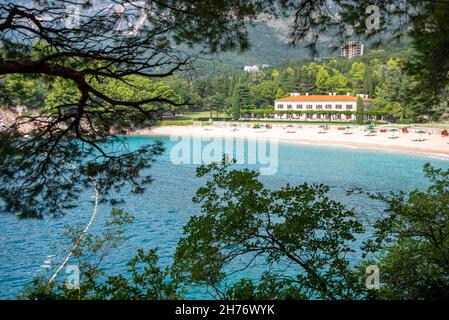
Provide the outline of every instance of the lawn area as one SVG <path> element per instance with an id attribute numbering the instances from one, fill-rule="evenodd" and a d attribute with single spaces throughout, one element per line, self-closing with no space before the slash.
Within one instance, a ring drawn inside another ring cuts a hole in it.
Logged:
<path id="1" fill-rule="evenodd" d="M 166 119 L 159 122 L 158 125 L 193 125 L 193 121 L 202 121 L 205 125 L 211 117 L 210 111 L 198 111 L 196 112 L 185 112 L 182 114 L 176 115 L 175 118 L 170 119 Z M 254 119 L 252 120 L 240 120 L 240 122 L 253 122 L 266 123 L 289 124 L 320 124 L 357 125 L 355 121 L 346 122 L 336 121 L 337 122 L 320 121 L 280 120 L 263 120 Z M 445 123 L 431 123 L 423 124 L 419 123 L 401 124 L 388 124 L 384 122 L 380 121 L 376 121 L 376 125 L 387 125 L 401 128 L 402 127 L 406 126 L 410 127 L 411 126 L 435 128 L 447 128 L 449 124 Z M 212 117 L 214 121 L 221 120 L 232 121 L 231 117 L 224 113 L 219 113 L 218 120 L 216 112 L 212 112 Z M 370 123 L 368 121 L 363 125 L 367 125 Z"/>
<path id="2" fill-rule="evenodd" d="M 182 114 L 176 115 L 174 118 L 161 120 L 157 124 L 162 126 L 177 125 L 184 126 L 189 125 L 193 125 L 193 121 L 202 121 L 205 125 L 211 117 L 210 111 L 199 111 L 197 112 L 185 112 Z M 219 113 L 219 120 L 223 121 L 224 119 L 231 120 L 225 113 Z M 216 112 L 213 112 L 212 115 L 213 120 L 217 120 L 217 116 Z"/>
<path id="3" fill-rule="evenodd" d="M 210 111 L 200 111 L 196 112 L 184 112 L 183 114 L 175 115 L 177 116 L 173 119 L 174 121 L 179 120 L 185 121 L 186 120 L 203 120 L 211 118 L 211 114 Z M 227 118 L 228 116 L 224 113 L 219 113 L 218 117 L 221 118 Z M 213 118 L 217 118 L 217 116 L 216 112 L 212 112 L 212 116 Z"/>

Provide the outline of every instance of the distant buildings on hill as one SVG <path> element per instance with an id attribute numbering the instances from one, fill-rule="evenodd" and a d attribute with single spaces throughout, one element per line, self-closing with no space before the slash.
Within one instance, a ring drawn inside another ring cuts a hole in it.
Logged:
<path id="1" fill-rule="evenodd" d="M 364 53 L 364 46 L 362 42 L 360 41 L 352 41 L 345 43 L 341 48 L 341 56 L 343 56 L 347 58 L 347 59 L 351 59 L 356 56 L 362 56 Z"/>
<path id="2" fill-rule="evenodd" d="M 262 64 L 260 65 L 245 65 L 244 67 L 244 71 L 246 72 L 253 73 L 257 73 L 270 66 L 267 64 Z"/>

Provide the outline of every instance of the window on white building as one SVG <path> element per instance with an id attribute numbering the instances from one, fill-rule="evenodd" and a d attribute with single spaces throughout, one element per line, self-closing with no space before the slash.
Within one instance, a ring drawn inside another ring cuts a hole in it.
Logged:
<path id="1" fill-rule="evenodd" d="M 288 104 L 287 107 L 287 109 L 292 109 L 292 105 L 290 104 Z"/>
<path id="2" fill-rule="evenodd" d="M 303 105 L 301 104 L 297 104 L 296 107 L 298 109 L 303 109 Z"/>
<path id="3" fill-rule="evenodd" d="M 332 105 L 330 104 L 326 104 L 325 107 L 325 109 L 330 110 L 332 109 Z"/>
<path id="4" fill-rule="evenodd" d="M 353 108 L 354 107 L 350 104 L 347 104 L 346 106 L 346 110 L 352 110 Z"/>
<path id="5" fill-rule="evenodd" d="M 311 109 L 314 107 L 311 105 L 307 105 L 306 107 L 307 109 Z"/>
<path id="6" fill-rule="evenodd" d="M 316 109 L 319 110 L 323 109 L 322 108 L 322 105 L 316 105 Z"/>
<path id="7" fill-rule="evenodd" d="M 342 105 L 337 105 L 335 106 L 337 110 L 341 110 L 342 109 Z"/>
<path id="8" fill-rule="evenodd" d="M 278 104 L 278 109 L 283 109 L 283 104 Z"/>

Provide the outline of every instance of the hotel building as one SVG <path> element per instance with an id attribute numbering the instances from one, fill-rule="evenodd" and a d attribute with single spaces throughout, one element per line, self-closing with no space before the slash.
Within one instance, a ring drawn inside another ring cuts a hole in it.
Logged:
<path id="1" fill-rule="evenodd" d="M 335 93 L 330 93 L 327 95 L 309 95 L 307 92 L 304 96 L 298 93 L 293 93 L 288 97 L 274 100 L 275 118 L 280 120 L 285 119 L 309 120 L 318 121 L 351 121 L 356 120 L 357 101 L 359 96 L 363 99 L 365 109 L 369 109 L 372 103 L 372 99 L 370 99 L 365 95 L 352 96 L 348 93 L 347 95 L 338 95 Z"/>

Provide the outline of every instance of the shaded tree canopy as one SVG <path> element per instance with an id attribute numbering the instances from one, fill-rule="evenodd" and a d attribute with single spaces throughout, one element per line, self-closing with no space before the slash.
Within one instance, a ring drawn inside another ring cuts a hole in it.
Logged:
<path id="1" fill-rule="evenodd" d="M 449 292 L 449 209 L 449 171 L 432 167 L 428 162 L 424 167 L 424 173 L 430 182 L 427 189 L 396 193 L 366 194 L 374 206 L 382 204 L 383 214 L 373 218 L 371 204 L 368 212 L 357 212 L 330 198 L 329 186 L 313 184 L 288 185 L 276 190 L 266 189 L 256 171 L 235 169 L 229 162 L 198 167 L 196 176 L 205 182 L 197 191 L 193 201 L 200 205 L 200 213 L 190 218 L 178 243 L 173 264 L 162 267 L 156 250 L 144 251 L 140 248 L 127 264 L 129 270 L 110 276 L 104 265 L 110 252 L 129 239 L 126 235 L 126 228 L 135 220 L 127 213 L 113 208 L 110 218 L 105 220 L 101 234 L 87 234 L 79 246 L 72 250 L 80 272 L 80 290 L 69 289 L 65 284 L 65 279 L 57 278 L 51 284 L 45 277 L 37 276 L 21 297 L 25 299 L 123 299 L 127 300 L 156 299 L 181 299 L 198 289 L 206 289 L 214 298 L 229 299 L 388 299 L 447 299 Z M 379 288 L 368 287 L 367 266 L 379 268 Z M 85 226 L 66 227 L 66 236 L 75 244 Z"/>
<path id="2" fill-rule="evenodd" d="M 219 298 L 225 299 L 227 295 L 234 296 L 244 283 L 228 288 L 229 277 L 259 264 L 266 266 L 266 274 L 260 279 L 262 283 L 270 283 L 281 291 L 276 296 L 286 298 L 353 299 L 363 296 L 357 272 L 349 263 L 349 256 L 355 252 L 354 243 L 357 235 L 364 231 L 362 224 L 357 219 L 355 211 L 347 209 L 344 205 L 328 198 L 327 193 L 330 189 L 324 185 L 310 184 L 305 183 L 295 186 L 288 184 L 279 190 L 273 191 L 266 189 L 258 179 L 258 173 L 247 169 L 241 171 L 233 169 L 224 163 L 198 167 L 196 176 L 209 178 L 205 185 L 198 189 L 193 201 L 201 206 L 202 215 L 192 217 L 184 229 L 185 236 L 179 241 L 175 257 L 175 268 L 187 282 L 197 285 L 212 287 Z"/>

